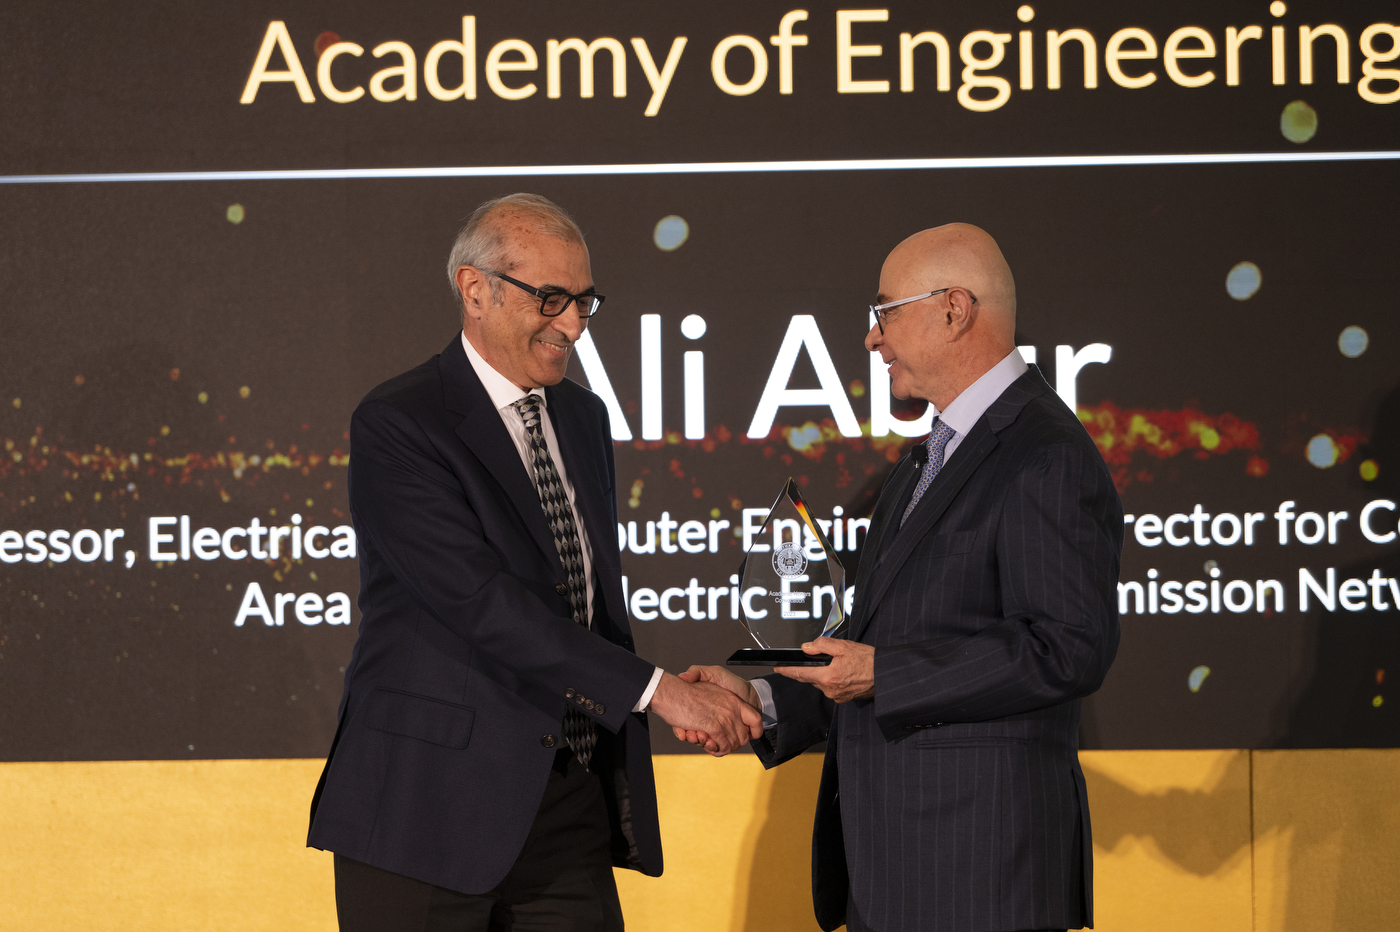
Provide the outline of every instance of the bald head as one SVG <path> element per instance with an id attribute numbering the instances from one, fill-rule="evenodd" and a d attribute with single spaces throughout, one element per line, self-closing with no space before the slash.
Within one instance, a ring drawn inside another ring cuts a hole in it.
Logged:
<path id="1" fill-rule="evenodd" d="M 927 399 L 942 409 L 961 391 L 1009 354 L 1015 347 L 1016 296 L 1013 275 L 996 241 L 981 228 L 965 223 L 952 223 L 918 232 L 901 242 L 888 256 L 881 271 L 878 303 L 892 302 L 930 292 L 942 293 L 888 310 L 882 327 L 872 328 L 865 342 L 888 362 L 895 396 Z"/>
<path id="2" fill-rule="evenodd" d="M 990 319 L 979 322 L 997 331 L 1009 346 L 1014 338 L 1016 305 L 1015 284 L 1011 271 L 997 243 L 985 230 L 968 223 L 950 223 L 913 234 L 898 245 L 888 258 L 886 263 L 898 262 L 915 275 L 922 275 L 931 283 L 928 289 L 957 286 L 967 289 L 975 298 L 980 313 Z"/>

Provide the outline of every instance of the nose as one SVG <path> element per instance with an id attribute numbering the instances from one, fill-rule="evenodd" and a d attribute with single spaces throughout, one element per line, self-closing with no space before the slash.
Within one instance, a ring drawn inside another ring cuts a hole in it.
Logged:
<path id="1" fill-rule="evenodd" d="M 883 335 L 877 323 L 877 325 L 871 327 L 865 338 L 864 344 L 867 350 L 874 353 L 883 342 Z"/>
<path id="2" fill-rule="evenodd" d="M 571 343 L 578 340 L 586 328 L 588 321 L 578 315 L 575 304 L 571 304 L 561 314 L 553 319 L 552 327 L 562 335 L 566 336 Z"/>

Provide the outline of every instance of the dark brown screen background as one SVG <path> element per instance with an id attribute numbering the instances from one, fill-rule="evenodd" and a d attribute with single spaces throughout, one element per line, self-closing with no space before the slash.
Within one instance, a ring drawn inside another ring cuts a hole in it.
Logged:
<path id="1" fill-rule="evenodd" d="M 792 316 L 813 314 L 855 417 L 868 425 L 872 369 L 861 342 L 881 260 L 905 234 L 952 219 L 975 222 L 996 235 L 1018 278 L 1020 337 L 1056 384 L 1056 346 L 1111 345 L 1111 362 L 1085 366 L 1076 380 L 1080 413 L 1111 464 L 1128 514 L 1264 513 L 1253 543 L 1143 547 L 1128 527 L 1123 582 L 1209 581 L 1282 582 L 1285 611 L 1136 612 L 1130 592 L 1119 657 L 1103 690 L 1085 704 L 1084 748 L 1396 746 L 1398 725 L 1387 676 L 1400 674 L 1400 613 L 1384 581 L 1400 575 L 1396 544 L 1368 541 L 1358 523 L 1367 503 L 1400 499 L 1400 379 L 1395 160 L 1275 164 L 988 168 L 537 177 L 139 181 L 0 185 L 0 531 L 124 530 L 107 559 L 0 563 L 0 760 L 317 757 L 327 751 L 355 625 L 302 624 L 287 604 L 283 626 L 233 622 L 252 582 L 266 595 L 357 593 L 355 560 L 149 559 L 148 519 L 188 514 L 192 528 L 350 524 L 345 494 L 348 415 L 366 390 L 440 351 L 457 330 L 442 263 L 460 220 L 483 199 L 516 190 L 538 191 L 566 206 L 584 226 L 605 307 L 589 329 L 634 439 L 616 443 L 620 521 L 728 520 L 717 553 L 623 554 L 629 590 L 725 586 L 743 554 L 732 530 L 794 475 L 818 515 L 868 516 L 874 490 L 908 439 L 838 436 L 829 407 L 781 407 L 768 438 L 745 437 Z M 464 8 L 448 4 L 14 5 L 0 13 L 0 175 L 827 159 L 1397 150 L 1397 109 L 1359 97 L 1361 30 L 1395 15 L 1379 4 L 1297 5 L 1276 21 L 1262 4 L 1173 3 L 1135 10 L 1086 1 L 1018 23 L 1014 5 L 891 6 L 889 23 L 857 25 L 857 42 L 882 42 L 884 57 L 856 59 L 856 77 L 894 81 L 890 94 L 835 93 L 835 7 L 809 9 L 790 96 L 777 93 L 779 4 L 719 3 L 700 8 L 551 2 Z M 264 84 L 252 105 L 237 102 L 270 20 L 284 21 L 315 89 L 315 41 L 328 29 L 367 50 L 336 65 L 339 86 L 368 85 L 380 41 L 404 40 L 418 53 L 417 101 L 301 104 L 290 84 Z M 1241 86 L 1224 87 L 1223 58 L 1186 64 L 1219 73 L 1204 89 L 1158 82 L 1130 92 L 1107 78 L 1101 46 L 1116 29 L 1140 25 L 1162 42 L 1178 26 L 1202 25 L 1222 47 L 1225 27 L 1252 24 L 1267 36 L 1244 47 Z M 433 42 L 458 37 L 464 14 L 477 16 L 478 70 L 495 41 L 521 37 L 540 52 L 539 93 L 518 103 L 496 98 L 478 71 L 478 100 L 436 102 L 421 85 L 422 59 Z M 607 53 L 599 56 L 596 97 L 579 99 L 576 57 L 566 55 L 560 100 L 543 94 L 546 39 L 644 36 L 658 58 L 678 34 L 689 41 L 658 117 L 641 115 L 651 91 L 629 47 L 627 98 L 612 98 Z M 1036 90 L 1018 91 L 1014 37 L 998 73 L 1012 82 L 1010 103 L 988 114 L 958 106 L 957 40 L 971 30 L 1036 30 Z M 719 618 L 633 620 L 640 653 L 671 669 L 721 660 L 748 638 L 721 601 Z M 766 85 L 748 98 L 721 94 L 709 74 L 710 50 L 727 34 L 757 36 L 771 59 Z M 924 57 L 915 94 L 898 93 L 898 33 L 937 29 L 953 44 L 952 92 L 938 93 Z M 1065 47 L 1064 89 L 1044 90 L 1044 31 L 1079 26 L 1099 39 L 1098 89 L 1084 90 L 1077 44 Z M 641 315 L 660 315 L 663 439 L 641 438 Z M 1297 26 L 1339 22 L 1349 33 L 1351 84 L 1337 85 L 1331 39 L 1318 40 L 1315 84 L 1297 83 Z M 1287 500 L 1296 514 L 1340 512 L 1336 543 L 1278 545 L 1275 512 Z M 705 353 L 705 441 L 683 439 L 682 353 Z M 1301 145 L 1280 134 L 1280 113 L 1298 99 L 1318 113 L 1318 133 Z M 1268 28 L 1288 26 L 1288 84 L 1269 83 Z M 1300 611 L 1300 568 L 1324 587 L 1333 568 L 1337 602 Z M 1258 267 L 1263 284 L 1245 301 L 1230 297 L 1226 277 L 1242 261 Z M 657 248 L 655 225 L 669 215 L 684 217 L 690 236 L 678 250 Z M 789 387 L 817 388 L 816 368 L 800 353 Z M 679 324 L 690 313 L 705 318 L 705 336 L 686 340 Z M 1366 331 L 1360 355 L 1341 352 L 1346 327 Z M 1363 580 L 1363 610 L 1347 608 L 1346 580 Z M 1373 509 L 1374 531 L 1395 531 L 1396 511 Z M 684 750 L 659 734 L 657 751 Z"/>

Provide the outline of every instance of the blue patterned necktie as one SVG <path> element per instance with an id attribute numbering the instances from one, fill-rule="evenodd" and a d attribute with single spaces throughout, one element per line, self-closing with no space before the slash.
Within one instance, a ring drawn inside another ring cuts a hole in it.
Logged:
<path id="1" fill-rule="evenodd" d="M 542 508 L 560 559 L 566 572 L 569 598 L 574 621 L 588 628 L 587 586 L 580 540 L 571 506 L 560 480 L 542 430 L 538 395 L 531 394 L 513 403 L 524 423 L 530 441 L 535 483 Z M 591 719 L 577 709 L 567 709 L 563 723 L 563 737 L 581 764 L 588 767 L 597 737 L 596 727 Z"/>
<path id="2" fill-rule="evenodd" d="M 900 526 L 906 521 L 943 466 L 945 449 L 948 443 L 957 434 L 954 430 L 936 418 L 933 423 L 931 432 L 925 443 L 928 453 L 920 478 L 915 488 L 911 499 L 901 518 Z"/>

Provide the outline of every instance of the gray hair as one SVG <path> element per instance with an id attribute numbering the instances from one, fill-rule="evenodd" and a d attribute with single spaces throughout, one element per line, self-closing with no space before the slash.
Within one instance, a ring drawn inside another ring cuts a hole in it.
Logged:
<path id="1" fill-rule="evenodd" d="M 485 271 L 510 271 L 515 262 L 506 254 L 507 246 L 497 219 L 505 214 L 528 219 L 540 233 L 583 245 L 584 236 L 576 223 L 563 208 L 541 195 L 526 193 L 516 193 L 487 201 L 477 207 L 457 235 L 449 254 L 446 270 L 459 313 L 463 299 L 456 280 L 456 271 L 463 266 L 472 266 Z M 500 283 L 493 278 L 491 284 L 493 302 L 500 303 Z"/>

